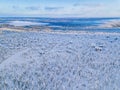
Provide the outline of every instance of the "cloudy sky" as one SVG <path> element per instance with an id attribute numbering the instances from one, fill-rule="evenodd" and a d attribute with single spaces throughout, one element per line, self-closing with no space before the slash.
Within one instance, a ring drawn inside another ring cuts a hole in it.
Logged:
<path id="1" fill-rule="evenodd" d="M 119 17 L 120 15 L 120 0 L 0 0 L 0 16 L 27 16 L 44 17 Z"/>

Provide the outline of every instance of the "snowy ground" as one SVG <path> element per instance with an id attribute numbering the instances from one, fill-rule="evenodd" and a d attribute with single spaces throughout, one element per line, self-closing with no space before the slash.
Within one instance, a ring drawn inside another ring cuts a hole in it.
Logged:
<path id="1" fill-rule="evenodd" d="M 37 25 L 47 25 L 49 23 L 39 23 L 26 21 L 11 21 L 7 24 L 17 26 L 24 26 Z"/>
<path id="2" fill-rule="evenodd" d="M 74 34 L 68 33 L 51 33 L 29 32 L 20 32 L 4 31 L 4 32 L 0 34 L 0 90 L 120 90 L 120 34 L 114 34 L 84 33 Z"/>

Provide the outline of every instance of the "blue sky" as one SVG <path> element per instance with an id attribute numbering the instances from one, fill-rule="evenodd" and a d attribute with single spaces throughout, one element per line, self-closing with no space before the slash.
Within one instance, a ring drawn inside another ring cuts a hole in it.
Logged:
<path id="1" fill-rule="evenodd" d="M 27 16 L 44 17 L 119 17 L 120 15 L 120 0 L 0 0 L 0 16 Z"/>

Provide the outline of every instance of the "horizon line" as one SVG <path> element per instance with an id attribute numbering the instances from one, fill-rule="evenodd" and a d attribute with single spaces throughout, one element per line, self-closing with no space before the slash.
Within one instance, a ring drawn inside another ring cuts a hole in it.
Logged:
<path id="1" fill-rule="evenodd" d="M 115 16 L 113 17 L 114 16 L 110 17 L 109 16 L 107 17 L 108 16 L 102 17 L 49 17 L 45 16 L 47 17 L 39 16 L 0 16 L 0 18 L 120 18 L 120 17 Z"/>

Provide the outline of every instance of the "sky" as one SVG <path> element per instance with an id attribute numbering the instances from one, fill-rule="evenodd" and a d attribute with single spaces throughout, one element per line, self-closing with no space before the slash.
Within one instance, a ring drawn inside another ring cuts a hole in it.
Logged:
<path id="1" fill-rule="evenodd" d="M 0 0 L 0 16 L 7 17 L 23 16 L 28 17 L 119 17 L 120 15 L 120 0 Z"/>

